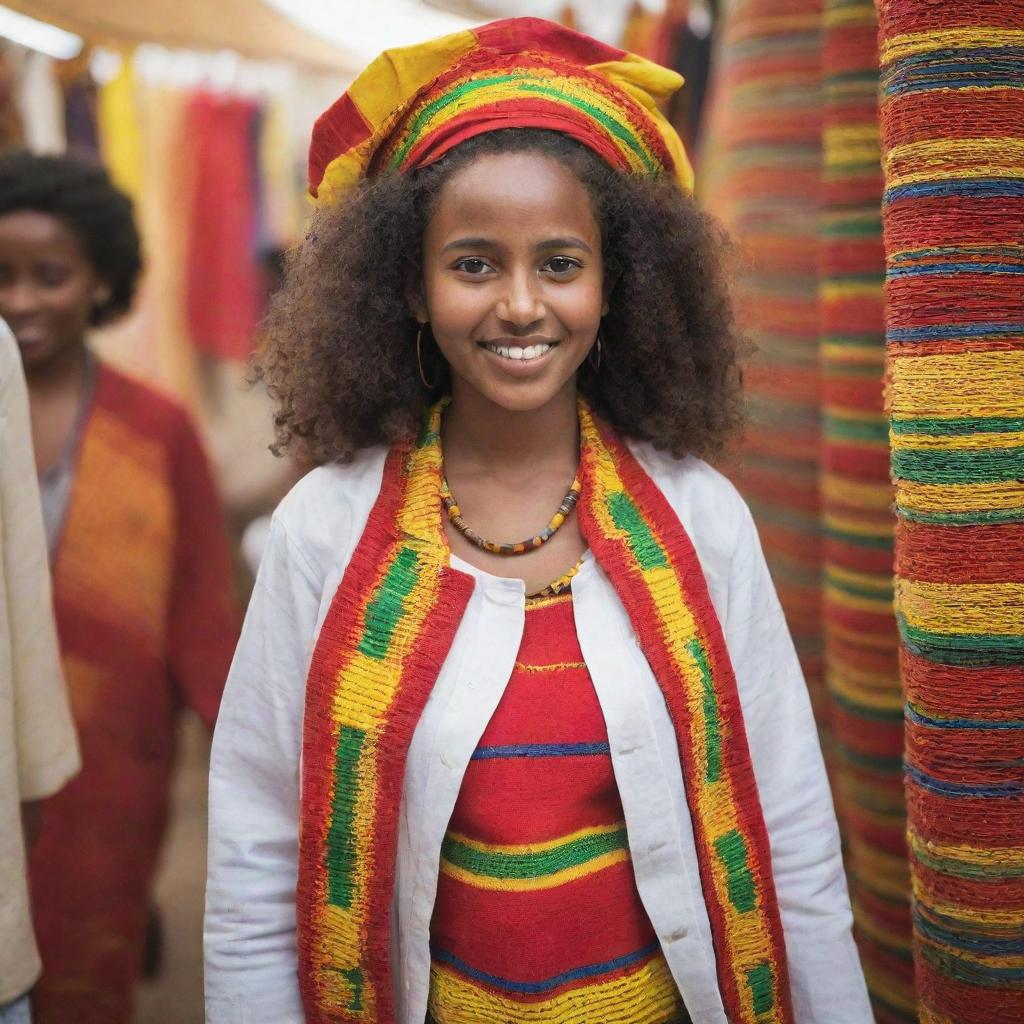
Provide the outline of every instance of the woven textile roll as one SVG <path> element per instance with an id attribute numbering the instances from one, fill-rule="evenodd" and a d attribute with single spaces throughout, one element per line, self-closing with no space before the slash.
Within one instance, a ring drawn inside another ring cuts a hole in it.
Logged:
<path id="1" fill-rule="evenodd" d="M 923 1024 L 991 1024 L 1024 1019 L 1024 2 L 880 0 L 888 362 L 892 463 L 899 519 L 896 538 L 896 606 L 903 642 L 901 660 L 906 703 L 906 764 L 917 983 Z"/>
<path id="2" fill-rule="evenodd" d="M 699 197 L 741 243 L 751 264 L 737 284 L 736 303 L 745 329 L 759 348 L 747 374 L 749 429 L 740 471 L 734 475 L 754 511 L 768 560 L 810 684 L 820 723 L 824 714 L 821 686 L 819 475 L 818 240 L 821 140 L 821 0 L 741 0 L 728 10 L 714 64 L 709 113 L 697 184 Z"/>
<path id="3" fill-rule="evenodd" d="M 902 765 L 903 715 L 897 652 L 898 638 L 892 607 L 892 518 L 887 425 L 883 407 L 884 337 L 884 259 L 880 206 L 882 191 L 878 106 L 877 19 L 873 0 L 825 0 L 823 15 L 823 140 L 820 292 L 823 429 L 822 445 L 823 617 L 826 686 L 830 699 L 833 779 L 842 828 L 859 945 L 879 1024 L 895 1024 L 917 1020 L 914 997 Z"/>

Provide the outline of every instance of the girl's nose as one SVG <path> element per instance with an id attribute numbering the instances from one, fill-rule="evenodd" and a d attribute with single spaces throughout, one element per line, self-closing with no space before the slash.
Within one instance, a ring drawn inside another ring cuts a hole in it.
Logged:
<path id="1" fill-rule="evenodd" d="M 7 315 L 22 314 L 32 312 L 39 306 L 39 298 L 37 289 L 29 282 L 22 280 L 16 280 L 0 288 L 0 306 Z"/>
<path id="2" fill-rule="evenodd" d="M 496 312 L 500 319 L 519 328 L 528 327 L 544 317 L 544 306 L 536 290 L 535 275 L 529 272 L 510 274 L 507 288 L 500 300 Z"/>

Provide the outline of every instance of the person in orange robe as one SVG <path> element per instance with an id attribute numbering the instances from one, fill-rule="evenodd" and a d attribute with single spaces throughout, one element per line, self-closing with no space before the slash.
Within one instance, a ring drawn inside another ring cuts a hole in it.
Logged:
<path id="1" fill-rule="evenodd" d="M 85 345 L 89 326 L 108 321 L 128 309 L 141 262 L 129 200 L 113 187 L 101 167 L 74 158 L 13 153 L 0 157 L 0 312 L 16 335 L 29 386 L 33 433 L 53 575 L 57 629 L 84 761 L 81 776 L 43 806 L 39 835 L 29 857 L 34 919 L 44 970 L 32 997 L 36 1024 L 120 1024 L 129 1020 L 141 966 L 154 873 L 166 818 L 178 712 L 187 705 L 212 727 L 238 632 L 229 553 L 219 499 L 194 427 L 178 405 L 99 361 Z"/>

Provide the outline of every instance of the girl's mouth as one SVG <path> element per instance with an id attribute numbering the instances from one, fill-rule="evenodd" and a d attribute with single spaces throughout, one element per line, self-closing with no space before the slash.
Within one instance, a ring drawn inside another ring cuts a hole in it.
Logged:
<path id="1" fill-rule="evenodd" d="M 531 362 L 541 358 L 556 347 L 556 343 L 536 343 L 524 346 L 520 345 L 505 345 L 496 343 L 480 342 L 481 347 L 499 357 L 503 359 L 515 362 Z"/>

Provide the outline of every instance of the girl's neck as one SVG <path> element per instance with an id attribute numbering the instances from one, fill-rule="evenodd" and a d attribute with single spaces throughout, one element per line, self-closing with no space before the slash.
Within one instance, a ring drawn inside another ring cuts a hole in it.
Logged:
<path id="1" fill-rule="evenodd" d="M 496 405 L 470 386 L 453 387 L 453 399 L 443 418 L 443 442 L 446 464 L 456 466 L 460 473 L 482 473 L 495 477 L 517 476 L 526 471 L 530 476 L 539 471 L 575 471 L 579 458 L 578 427 L 575 382 L 571 380 L 563 391 L 541 408 L 524 412 L 513 412 Z"/>

